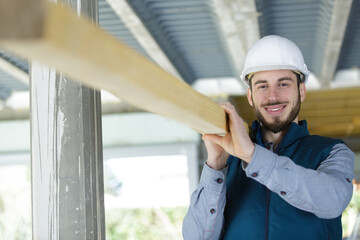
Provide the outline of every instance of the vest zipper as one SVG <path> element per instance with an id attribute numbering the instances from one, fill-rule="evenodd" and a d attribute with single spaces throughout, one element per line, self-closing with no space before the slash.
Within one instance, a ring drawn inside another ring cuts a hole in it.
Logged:
<path id="1" fill-rule="evenodd" d="M 265 240 L 268 240 L 269 221 L 269 214 L 270 198 L 270 191 L 271 190 L 267 189 L 267 194 L 266 207 L 266 211 L 265 228 Z M 269 143 L 266 147 L 272 152 L 274 152 L 274 147 L 273 143 Z"/>
<path id="2" fill-rule="evenodd" d="M 271 190 L 267 189 L 267 195 L 266 208 L 266 212 L 265 227 L 265 240 L 268 240 L 268 233 L 269 217 L 269 209 L 270 195 L 270 191 Z"/>

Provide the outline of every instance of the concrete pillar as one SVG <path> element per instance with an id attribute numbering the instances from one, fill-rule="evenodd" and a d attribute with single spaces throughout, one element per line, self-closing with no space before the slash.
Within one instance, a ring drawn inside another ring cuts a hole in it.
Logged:
<path id="1" fill-rule="evenodd" d="M 36 62 L 32 62 L 30 71 L 31 115 L 31 151 L 32 185 L 33 240 L 101 240 L 105 239 L 102 144 L 101 125 L 101 106 L 100 93 L 73 81 L 51 68 Z M 96 24 L 98 17 L 98 4 L 96 0 L 65 0 L 60 3 L 68 4 L 77 10 L 78 14 L 87 14 Z"/>

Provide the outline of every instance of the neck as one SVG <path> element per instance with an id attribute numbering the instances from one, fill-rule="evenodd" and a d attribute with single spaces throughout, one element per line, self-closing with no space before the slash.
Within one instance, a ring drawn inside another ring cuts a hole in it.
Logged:
<path id="1" fill-rule="evenodd" d="M 288 129 L 282 131 L 277 133 L 272 132 L 268 130 L 263 127 L 262 126 L 263 136 L 264 142 L 272 142 L 276 147 L 279 144 L 285 135 Z"/>
<path id="2" fill-rule="evenodd" d="M 281 142 L 288 130 L 290 126 L 283 130 L 279 132 L 275 133 L 271 131 L 266 129 L 262 126 L 261 126 L 263 134 L 264 141 L 267 142 L 271 142 L 276 146 Z M 295 122 L 297 125 L 298 123 L 298 118 L 296 117 L 293 122 Z"/>

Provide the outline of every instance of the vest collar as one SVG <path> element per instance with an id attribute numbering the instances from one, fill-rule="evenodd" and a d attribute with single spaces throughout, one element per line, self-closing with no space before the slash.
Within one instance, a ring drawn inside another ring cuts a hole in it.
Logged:
<path id="1" fill-rule="evenodd" d="M 302 138 L 310 135 L 307 128 L 307 124 L 306 120 L 303 120 L 298 122 L 298 124 L 292 122 L 287 132 L 284 137 L 281 141 L 277 148 L 278 149 L 285 148 L 291 145 L 296 141 Z M 253 122 L 252 127 L 251 126 L 255 142 L 262 146 L 264 146 L 263 138 L 263 134 L 261 128 L 260 122 L 256 120 L 256 121 Z"/>

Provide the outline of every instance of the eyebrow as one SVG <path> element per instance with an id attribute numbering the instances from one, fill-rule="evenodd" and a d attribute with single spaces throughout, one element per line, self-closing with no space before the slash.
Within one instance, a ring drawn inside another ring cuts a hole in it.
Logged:
<path id="1" fill-rule="evenodd" d="M 267 83 L 267 80 L 259 80 L 255 82 L 254 85 L 255 86 L 258 84 Z"/>
<path id="2" fill-rule="evenodd" d="M 292 78 L 288 77 L 283 77 L 279 79 L 278 78 L 278 82 L 283 81 L 294 81 Z"/>
<path id="3" fill-rule="evenodd" d="M 285 81 L 294 81 L 292 78 L 288 77 L 284 77 L 280 78 L 277 80 L 278 82 Z M 255 82 L 254 85 L 255 87 L 257 84 L 261 84 L 269 82 L 266 80 L 259 80 Z"/>

